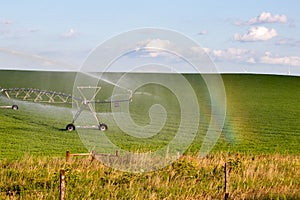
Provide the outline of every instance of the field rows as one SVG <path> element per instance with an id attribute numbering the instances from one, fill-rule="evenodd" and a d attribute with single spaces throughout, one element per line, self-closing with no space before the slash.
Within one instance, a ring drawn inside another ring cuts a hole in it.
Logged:
<path id="1" fill-rule="evenodd" d="M 223 75 L 227 98 L 227 112 L 223 131 L 213 151 L 229 151 L 249 153 L 287 153 L 298 154 L 300 150 L 300 105 L 299 78 L 261 75 Z M 1 109 L 1 125 L 0 129 L 2 150 L 0 154 L 2 158 L 20 157 L 25 153 L 52 155 L 63 155 L 64 150 L 71 149 L 77 151 L 88 151 L 95 148 L 95 144 L 87 142 L 93 140 L 98 141 L 97 146 L 103 151 L 101 139 L 95 139 L 100 133 L 95 130 L 78 130 L 78 134 L 63 131 L 66 125 L 72 121 L 73 114 L 76 110 L 66 107 L 19 102 L 21 110 L 15 111 Z M 182 111 L 175 96 L 168 89 L 154 85 L 146 85 L 135 92 L 139 95 L 134 96 L 134 100 L 130 105 L 130 116 L 137 126 L 132 126 L 128 116 L 119 117 L 119 121 L 123 124 L 122 129 L 126 129 L 125 134 L 118 126 L 112 117 L 110 105 L 95 105 L 102 121 L 109 125 L 109 129 L 105 134 L 116 146 L 129 150 L 145 151 L 157 149 L 164 146 L 174 138 L 180 125 Z M 49 89 L 68 93 L 72 92 L 72 84 L 74 80 L 75 74 L 47 72 L 16 72 L 4 71 L 0 73 L 1 86 L 12 87 L 45 87 L 41 89 Z M 200 149 L 211 119 L 209 94 L 202 79 L 199 75 L 185 75 L 197 93 L 200 110 L 200 118 L 198 130 L 192 129 L 195 125 L 194 116 L 183 119 L 186 121 L 185 132 L 195 138 L 187 151 L 196 154 Z M 78 125 L 97 125 L 96 120 L 90 115 L 78 119 Z M 152 121 L 148 114 L 151 106 L 159 103 L 166 111 L 159 109 L 157 113 L 152 112 L 152 120 L 153 126 L 146 126 Z M 126 112 L 128 108 L 122 104 L 114 108 L 115 114 Z M 112 88 L 104 84 L 103 89 L 105 96 Z M 1 98 L 1 106 L 14 103 L 7 101 Z M 132 78 L 143 79 L 143 75 L 133 75 Z M 165 111 L 166 121 L 162 128 L 161 125 Z M 160 75 L 160 78 L 169 78 L 173 75 Z M 13 157 L 12 149 L 16 149 Z M 62 84 L 66 81 L 70 84 Z M 154 78 L 159 79 L 159 75 Z"/>

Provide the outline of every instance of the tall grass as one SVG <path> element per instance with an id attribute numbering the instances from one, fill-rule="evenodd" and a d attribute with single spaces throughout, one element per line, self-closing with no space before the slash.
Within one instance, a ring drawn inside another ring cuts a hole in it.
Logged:
<path id="1" fill-rule="evenodd" d="M 220 153 L 201 158 L 193 156 L 185 156 L 181 158 L 176 162 L 160 170 L 146 173 L 137 173 L 121 172 L 105 166 L 97 161 L 92 161 L 87 158 L 72 158 L 68 164 L 63 158 L 54 158 L 26 156 L 22 159 L 11 162 L 4 160 L 0 162 L 1 173 L 0 171 L 0 199 L 58 199 L 59 195 L 59 170 L 63 167 L 66 171 L 66 199 L 222 199 L 224 194 L 224 163 L 228 161 L 230 168 L 230 185 L 229 190 L 231 199 L 300 199 L 300 156 L 268 155 L 253 156 L 251 155 L 237 155 L 225 153 Z"/>

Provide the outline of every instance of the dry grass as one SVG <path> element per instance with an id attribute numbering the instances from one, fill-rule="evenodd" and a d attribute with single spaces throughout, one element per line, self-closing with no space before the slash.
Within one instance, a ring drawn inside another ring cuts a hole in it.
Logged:
<path id="1" fill-rule="evenodd" d="M 186 156 L 181 158 L 176 162 L 160 170 L 146 173 L 137 173 L 121 172 L 105 166 L 96 161 L 91 162 L 89 158 L 72 158 L 69 163 L 65 163 L 65 160 L 60 158 L 38 158 L 26 156 L 21 160 L 10 162 L 4 160 L 0 162 L 1 171 L 0 174 L 0 188 L 1 192 L 0 199 L 57 199 L 59 195 L 59 170 L 62 168 L 66 169 L 67 183 L 67 188 L 66 199 L 200 199 L 222 199 L 224 194 L 224 162 L 230 163 L 230 186 L 229 190 L 231 199 L 300 199 L 300 156 L 268 155 L 255 156 L 245 155 L 232 155 L 219 153 L 201 159 L 194 156 Z"/>

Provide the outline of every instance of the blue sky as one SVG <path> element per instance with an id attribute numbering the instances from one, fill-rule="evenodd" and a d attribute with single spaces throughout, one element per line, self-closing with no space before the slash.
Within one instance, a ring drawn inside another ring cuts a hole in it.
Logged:
<path id="1" fill-rule="evenodd" d="M 189 37 L 200 45 L 205 50 L 222 72 L 246 72 L 296 74 L 300 74 L 300 16 L 299 12 L 300 2 L 295 0 L 279 1 L 273 1 L 249 0 L 245 1 L 229 0 L 222 0 L 199 1 L 193 0 L 181 1 L 177 0 L 167 1 L 154 0 L 150 1 L 124 0 L 99 1 L 93 0 L 79 1 L 69 0 L 59 1 L 47 0 L 41 1 L 33 0 L 21 1 L 12 0 L 1 2 L 0 11 L 0 50 L 1 68 L 48 69 L 54 70 L 75 69 L 79 68 L 83 61 L 96 46 L 108 39 L 123 32 L 145 27 L 155 27 L 177 31 Z M 46 67 L 45 62 L 57 64 Z"/>

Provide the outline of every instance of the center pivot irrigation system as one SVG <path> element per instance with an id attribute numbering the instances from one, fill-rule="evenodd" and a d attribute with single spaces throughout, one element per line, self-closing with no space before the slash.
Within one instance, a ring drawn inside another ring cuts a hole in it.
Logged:
<path id="1" fill-rule="evenodd" d="M 128 90 L 128 98 L 124 99 L 116 100 L 97 100 L 95 99 L 102 87 L 95 86 L 97 87 L 91 86 L 81 86 L 77 88 L 81 96 L 82 97 L 75 97 L 71 95 L 64 93 L 52 91 L 36 89 L 28 88 L 0 88 L 0 93 L 4 94 L 8 99 L 15 99 L 25 101 L 29 101 L 38 103 L 61 104 L 70 104 L 72 103 L 76 105 L 78 109 L 76 113 L 73 118 L 72 122 L 66 126 L 66 130 L 71 131 L 75 131 L 75 122 L 78 118 L 84 109 L 89 109 L 99 125 L 95 126 L 77 126 L 80 128 L 93 128 L 97 127 L 100 131 L 106 131 L 109 127 L 99 119 L 95 109 L 94 104 L 106 104 L 126 102 L 132 102 L 132 90 Z M 87 98 L 84 92 L 87 89 L 91 89 L 96 90 L 91 98 Z M 15 110 L 19 109 L 17 105 L 13 105 L 11 106 L 0 106 L 0 108 L 10 108 Z"/>

